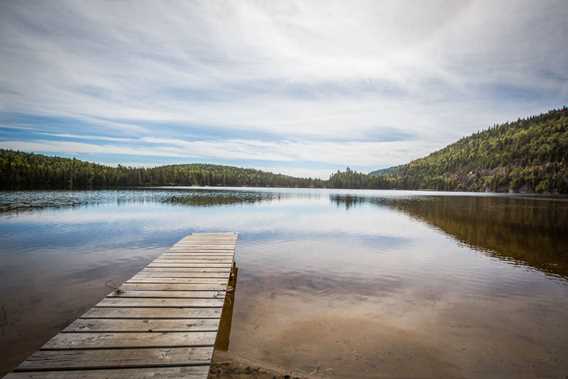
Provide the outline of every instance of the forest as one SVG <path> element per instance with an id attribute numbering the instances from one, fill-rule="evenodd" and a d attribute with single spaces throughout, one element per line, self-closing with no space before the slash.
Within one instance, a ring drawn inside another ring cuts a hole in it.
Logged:
<path id="1" fill-rule="evenodd" d="M 52 157 L 43 155 L 6 150 L 0 150 L 0 190 L 62 189 L 70 190 L 89 189 L 121 188 L 147 186 L 248 186 L 279 187 L 323 187 L 323 181 L 316 179 L 309 179 L 299 178 L 252 169 L 248 169 L 228 166 L 205 164 L 193 164 L 171 165 L 152 168 L 138 168 L 121 166 L 113 167 L 68 158 Z"/>
<path id="2" fill-rule="evenodd" d="M 8 150 L 0 150 L 0 190 L 56 189 L 96 189 L 153 186 L 235 186 L 379 189 L 422 189 L 456 191 L 522 192 L 527 193 L 568 193 L 568 107 L 543 114 L 495 126 L 462 139 L 425 157 L 406 164 L 366 174 L 349 169 L 333 173 L 328 180 L 295 177 L 252 169 L 210 164 L 184 164 L 145 168 L 118 166 L 114 167 L 67 158 L 54 157 Z"/>
<path id="3" fill-rule="evenodd" d="M 397 167 L 369 174 L 382 178 L 385 182 L 385 188 L 446 190 L 453 191 L 474 191 L 544 193 L 568 193 L 568 108 L 565 107 L 543 114 L 495 126 L 462 139 L 425 157 Z"/>

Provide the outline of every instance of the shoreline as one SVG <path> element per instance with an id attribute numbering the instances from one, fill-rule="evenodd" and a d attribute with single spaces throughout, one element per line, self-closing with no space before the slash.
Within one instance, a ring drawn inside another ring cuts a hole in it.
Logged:
<path id="1" fill-rule="evenodd" d="M 220 351 L 215 351 L 208 379 L 242 379 L 246 378 L 261 379 L 318 379 L 323 378 L 316 373 L 304 373 L 297 369 L 291 370 L 261 362 L 251 360 L 241 357 L 230 352 Z"/>

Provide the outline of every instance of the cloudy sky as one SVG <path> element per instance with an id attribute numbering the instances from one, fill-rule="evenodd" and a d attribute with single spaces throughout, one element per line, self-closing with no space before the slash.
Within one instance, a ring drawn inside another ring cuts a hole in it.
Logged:
<path id="1" fill-rule="evenodd" d="M 488 1 L 329 1 L 52 1 L 0 1 L 0 147 L 74 157 L 103 163 L 152 166 L 169 163 L 209 162 L 259 168 L 297 175 L 327 177 L 331 171 L 348 166 L 364 171 L 405 163 L 492 124 L 542 112 L 568 104 L 568 4 L 567 0 Z"/>

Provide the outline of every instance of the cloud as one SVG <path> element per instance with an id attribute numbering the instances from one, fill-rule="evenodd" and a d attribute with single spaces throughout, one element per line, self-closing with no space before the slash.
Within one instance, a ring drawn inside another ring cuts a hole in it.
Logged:
<path id="1" fill-rule="evenodd" d="M 98 144 L 91 142 L 77 142 L 74 135 L 71 140 L 61 141 L 57 140 L 39 139 L 25 141 L 17 140 L 6 140 L 0 141 L 0 148 L 49 153 L 106 154 L 180 158 L 220 161 L 226 162 L 237 161 L 241 162 L 252 161 L 277 162 L 290 164 L 294 162 L 316 163 L 320 162 L 337 167 L 345 167 L 345 161 L 357 166 L 372 167 L 377 164 L 385 165 L 389 162 L 404 159 L 409 156 L 418 156 L 427 152 L 428 147 L 423 147 L 423 142 L 415 142 L 411 144 L 405 141 L 397 142 L 312 142 L 293 141 L 274 142 L 247 140 L 189 141 L 149 137 L 145 137 L 128 144 Z"/>
<path id="2" fill-rule="evenodd" d="M 394 1 L 309 1 L 271 2 L 249 1 L 89 2 L 59 1 L 56 6 L 39 1 L 0 2 L 0 114 L 31 116 L 27 120 L 12 117 L 0 118 L 4 127 L 29 127 L 60 136 L 60 144 L 24 133 L 19 140 L 4 138 L 3 144 L 25 149 L 42 148 L 70 154 L 89 151 L 96 160 L 108 154 L 155 157 L 156 163 L 171 157 L 225 160 L 248 166 L 261 160 L 280 162 L 280 168 L 298 171 L 297 162 L 320 162 L 313 172 L 349 165 L 368 168 L 400 164 L 489 125 L 562 106 L 568 97 L 568 51 L 562 47 L 568 34 L 566 1 L 465 1 L 443 0 L 428 2 Z M 88 142 L 69 141 L 72 135 L 95 136 Z M 50 125 L 52 119 L 67 121 Z"/>

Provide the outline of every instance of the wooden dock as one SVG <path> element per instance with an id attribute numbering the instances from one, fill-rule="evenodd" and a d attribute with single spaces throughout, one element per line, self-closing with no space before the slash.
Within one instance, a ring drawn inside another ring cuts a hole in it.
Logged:
<path id="1" fill-rule="evenodd" d="M 83 379 L 106 378 L 110 379 L 151 378 L 207 378 L 219 329 L 221 316 L 233 269 L 237 235 L 233 233 L 197 233 L 185 237 L 50 340 L 8 375 L 4 379 L 28 379 L 33 378 L 60 379 L 79 378 Z"/>

